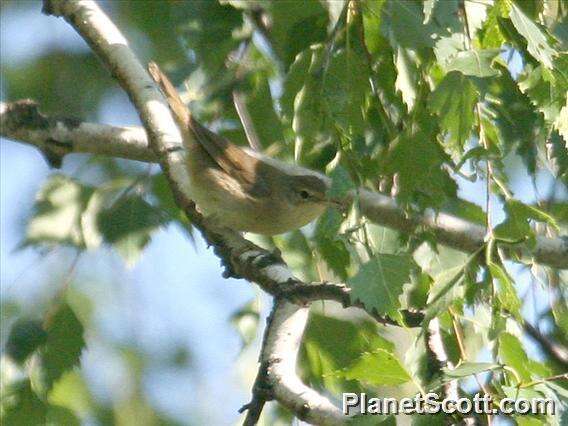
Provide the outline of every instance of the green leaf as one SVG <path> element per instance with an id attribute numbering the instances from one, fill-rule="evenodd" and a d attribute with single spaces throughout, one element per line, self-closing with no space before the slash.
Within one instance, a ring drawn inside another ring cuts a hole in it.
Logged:
<path id="1" fill-rule="evenodd" d="M 418 414 L 412 414 L 412 421 L 411 426 L 445 426 L 447 423 L 447 414 L 441 413 L 424 415 Z"/>
<path id="2" fill-rule="evenodd" d="M 344 281 L 348 275 L 348 268 L 350 265 L 350 254 L 346 243 L 343 239 L 322 237 L 316 240 L 318 251 L 323 259 L 333 272 L 339 276 Z"/>
<path id="3" fill-rule="evenodd" d="M 510 18 L 517 31 L 525 38 L 528 44 L 527 48 L 530 54 L 541 63 L 548 68 L 553 68 L 553 56 L 557 53 L 549 44 L 547 36 L 514 2 L 510 12 Z"/>
<path id="4" fill-rule="evenodd" d="M 495 237 L 500 240 L 513 243 L 520 242 L 526 239 L 534 240 L 534 233 L 529 224 L 529 219 L 544 222 L 558 231 L 559 228 L 554 217 L 536 207 L 527 205 L 517 200 L 506 200 L 505 209 L 507 214 L 506 219 L 495 227 L 494 232 Z"/>
<path id="5" fill-rule="evenodd" d="M 327 107 L 336 123 L 348 133 L 362 134 L 364 126 L 363 110 L 366 94 L 369 90 L 369 75 L 366 60 L 362 57 L 363 53 L 353 47 L 349 46 L 345 49 L 341 49 L 331 56 L 329 64 L 323 77 L 323 92 Z"/>
<path id="6" fill-rule="evenodd" d="M 327 111 L 323 104 L 322 97 L 322 89 L 321 70 L 324 54 L 323 49 L 312 49 L 311 62 L 302 87 L 296 95 L 294 99 L 294 115 L 292 125 L 294 131 L 296 135 L 296 150 L 295 155 L 296 159 L 301 158 L 302 151 L 308 151 L 317 139 L 321 139 L 324 132 L 324 123 L 327 118 L 328 120 Z"/>
<path id="7" fill-rule="evenodd" d="M 381 33 L 381 24 L 382 10 L 386 2 L 385 0 L 377 0 L 373 1 L 368 1 L 362 2 L 363 16 L 364 36 L 368 50 L 374 57 L 378 52 L 385 51 L 381 48 L 387 43 Z"/>
<path id="8" fill-rule="evenodd" d="M 9 100 L 31 98 L 39 103 L 43 112 L 52 115 L 96 119 L 99 106 L 101 101 L 112 89 L 116 90 L 116 85 L 108 78 L 108 74 L 94 55 L 88 51 L 67 49 L 60 45 L 49 49 L 44 49 L 24 61 L 3 61 L 1 74 L 2 80 L 10 83 L 3 86 L 3 98 Z M 74 128 L 80 121 L 75 119 L 70 119 L 66 123 Z M 69 141 L 63 140 L 54 140 L 66 146 Z"/>
<path id="9" fill-rule="evenodd" d="M 279 143 L 284 140 L 283 130 L 280 119 L 275 110 L 271 91 L 269 85 L 272 71 L 258 50 L 249 48 L 249 53 L 246 59 L 257 65 L 258 68 L 248 74 L 246 80 L 246 84 L 241 93 L 243 97 L 250 117 L 262 147 L 265 149 L 275 143 Z"/>
<path id="10" fill-rule="evenodd" d="M 492 68 L 491 64 L 500 51 L 499 49 L 488 49 L 484 50 L 471 50 L 459 52 L 449 60 L 446 66 L 447 71 L 458 71 L 467 76 L 486 77 L 491 77 L 497 75 L 499 72 Z"/>
<path id="11" fill-rule="evenodd" d="M 433 38 L 433 27 L 429 24 L 425 24 L 424 14 L 420 2 L 414 1 L 389 1 L 383 9 L 384 15 L 387 19 L 382 20 L 388 35 L 395 43 L 403 47 L 416 49 L 417 48 L 432 47 L 434 43 Z"/>
<path id="12" fill-rule="evenodd" d="M 46 418 L 46 424 L 51 425 L 79 426 L 81 425 L 81 422 L 73 412 L 66 408 L 57 406 L 49 406 Z"/>
<path id="13" fill-rule="evenodd" d="M 559 65 L 557 69 L 549 70 L 541 65 L 534 67 L 530 64 L 526 64 L 524 72 L 519 77 L 518 86 L 521 91 L 528 96 L 531 102 L 544 116 L 547 125 L 553 125 L 559 118 L 564 104 L 566 100 L 566 93 L 568 86 L 563 83 L 562 73 L 564 67 L 560 66 L 562 61 L 559 57 L 555 62 Z"/>
<path id="14" fill-rule="evenodd" d="M 346 282 L 351 289 L 350 297 L 354 302 L 361 301 L 367 309 L 376 311 L 380 315 L 388 315 L 394 318 L 399 318 L 398 310 L 400 306 L 399 296 L 402 294 L 404 284 L 410 283 L 410 273 L 417 267 L 410 256 L 406 255 L 378 254 L 369 261 L 361 266 L 357 274 Z"/>
<path id="15" fill-rule="evenodd" d="M 464 271 L 465 265 L 459 265 L 438 274 L 434 279 L 434 282 L 430 290 L 426 318 L 431 319 L 444 310 L 452 303 L 457 300 L 463 298 L 463 287 Z"/>
<path id="16" fill-rule="evenodd" d="M 419 77 L 419 73 L 416 56 L 413 51 L 398 46 L 395 51 L 395 64 L 397 72 L 395 87 L 401 94 L 403 102 L 406 104 L 407 110 L 412 110 L 415 104 L 417 93 Z"/>
<path id="17" fill-rule="evenodd" d="M 42 425 L 46 424 L 47 406 L 32 390 L 29 380 L 15 383 L 10 386 L 3 392 L 2 403 L 2 424 L 8 426 L 17 426 L 22 425 L 31 426 Z"/>
<path id="18" fill-rule="evenodd" d="M 43 328 L 41 321 L 26 319 L 18 319 L 12 326 L 5 345 L 6 354 L 16 363 L 21 364 L 37 349 L 47 341 L 47 334 Z"/>
<path id="19" fill-rule="evenodd" d="M 151 238 L 151 234 L 161 225 L 166 222 L 163 214 L 138 196 L 126 196 L 109 209 L 101 211 L 98 217 L 98 224 L 105 241 L 113 245 L 124 258 L 128 265 L 133 265 L 139 257 Z"/>
<path id="20" fill-rule="evenodd" d="M 464 268 L 469 256 L 467 254 L 460 251 L 443 246 L 439 246 L 434 248 L 429 244 L 425 242 L 416 249 L 413 255 L 415 260 L 422 270 L 434 278 L 438 278 L 442 274 L 447 274 L 449 270 L 458 267 Z"/>
<path id="21" fill-rule="evenodd" d="M 521 315 L 520 310 L 522 305 L 515 288 L 507 272 L 500 266 L 494 263 L 489 263 L 489 267 L 492 277 L 499 283 L 498 292 L 498 297 L 502 307 L 508 311 L 518 319 L 521 320 Z"/>
<path id="22" fill-rule="evenodd" d="M 119 179 L 111 182 L 97 190 L 93 195 L 82 218 L 82 224 L 86 243 L 89 248 L 96 248 L 103 242 L 112 245 L 123 257 L 128 265 L 133 265 L 139 257 L 151 238 L 152 233 L 168 221 L 168 216 L 165 212 L 149 204 L 140 196 L 132 193 L 132 184 L 130 180 Z"/>
<path id="23" fill-rule="evenodd" d="M 547 142 L 547 159 L 548 159 L 552 169 L 559 178 L 563 178 L 565 181 L 568 180 L 568 151 L 566 148 L 568 139 L 564 139 L 557 131 L 553 131 Z"/>
<path id="24" fill-rule="evenodd" d="M 568 141 L 568 100 L 567 105 L 563 106 L 559 114 L 554 123 L 554 125 L 559 134 L 563 137 L 565 141 Z"/>
<path id="25" fill-rule="evenodd" d="M 33 214 L 28 223 L 24 245 L 48 244 L 52 243 L 75 246 L 82 248 L 84 243 L 80 220 L 82 214 L 86 207 L 87 203 L 93 192 L 93 188 L 85 186 L 78 182 L 62 175 L 57 174 L 50 177 L 38 193 Z"/>
<path id="26" fill-rule="evenodd" d="M 341 213 L 335 209 L 329 207 L 320 217 L 317 222 L 314 236 L 316 240 L 325 239 L 334 239 L 338 236 L 341 225 L 343 221 L 343 217 Z"/>
<path id="27" fill-rule="evenodd" d="M 447 213 L 451 214 L 466 220 L 477 224 L 484 225 L 486 216 L 482 208 L 476 204 L 459 198 L 451 198 L 453 199 L 448 199 L 447 203 L 443 206 L 442 210 Z"/>
<path id="28" fill-rule="evenodd" d="M 311 45 L 325 40 L 327 35 L 327 26 L 329 21 L 329 17 L 328 13 L 322 4 L 316 0 L 306 0 L 301 2 L 293 1 L 284 2 L 280 1 L 274 1 L 268 2 L 266 10 L 270 14 L 271 20 L 270 37 L 274 48 L 278 56 L 283 62 L 286 69 L 290 66 L 297 54 L 307 48 Z"/>
<path id="29" fill-rule="evenodd" d="M 167 179 L 163 173 L 159 173 L 152 177 L 151 185 L 152 193 L 155 197 L 157 202 L 157 206 L 161 211 L 165 212 L 170 219 L 174 220 L 191 234 L 191 226 L 185 213 L 177 206 Z"/>
<path id="30" fill-rule="evenodd" d="M 360 357 L 353 362 L 347 368 L 337 371 L 336 374 L 349 380 L 355 380 L 377 386 L 393 386 L 402 384 L 411 380 L 410 376 L 396 356 L 392 353 L 384 349 L 377 349 L 376 351 L 363 353 Z"/>
<path id="31" fill-rule="evenodd" d="M 509 9 L 508 9 L 505 1 L 497 1 L 490 7 L 487 13 L 487 17 L 478 33 L 478 37 L 483 48 L 501 48 L 505 41 L 505 38 L 500 29 L 499 20 L 508 13 Z"/>
<path id="32" fill-rule="evenodd" d="M 284 116 L 291 119 L 294 114 L 294 99 L 303 86 L 312 60 L 313 50 L 321 50 L 324 46 L 318 45 L 307 49 L 298 54 L 289 69 L 284 79 L 283 86 L 283 92 L 280 101 L 281 108 Z"/>
<path id="33" fill-rule="evenodd" d="M 499 357 L 502 363 L 514 370 L 524 383 L 531 380 L 531 373 L 528 367 L 529 365 L 529 360 L 523 347 L 519 340 L 511 334 L 506 332 L 499 335 Z"/>
<path id="34" fill-rule="evenodd" d="M 246 304 L 231 315 L 230 320 L 231 324 L 238 332 L 242 342 L 241 350 L 243 350 L 249 346 L 255 339 L 258 329 L 260 316 L 258 300 L 256 298 Z"/>
<path id="35" fill-rule="evenodd" d="M 461 154 L 464 143 L 471 133 L 474 121 L 474 108 L 478 100 L 478 93 L 475 87 L 468 78 L 455 71 L 451 71 L 446 76 L 431 95 L 429 104 L 432 111 L 439 115 L 441 127 L 449 133 L 451 143 L 450 148 L 455 151 Z"/>
<path id="36" fill-rule="evenodd" d="M 377 349 L 383 349 L 389 352 L 394 352 L 394 345 L 377 333 L 376 323 L 370 321 L 354 322 L 325 316 L 312 310 L 302 343 L 301 358 L 301 365 L 306 366 L 303 370 L 307 376 L 307 383 L 319 386 L 324 386 L 328 391 L 339 393 L 348 389 L 353 390 L 352 381 L 347 388 L 344 378 L 337 376 L 333 373 L 350 364 L 364 352 L 371 352 Z"/>
<path id="37" fill-rule="evenodd" d="M 95 404 L 91 396 L 89 389 L 85 380 L 82 376 L 79 370 L 75 369 L 66 372 L 54 385 L 48 396 L 49 403 L 61 407 L 67 408 L 81 417 L 88 416 L 93 410 Z"/>
<path id="38" fill-rule="evenodd" d="M 340 199 L 344 198 L 348 195 L 350 191 L 356 188 L 356 186 L 352 180 L 351 177 L 346 169 L 340 165 L 339 165 L 331 171 L 330 176 L 332 180 L 331 185 L 326 195 L 332 198 L 336 199 Z"/>
<path id="39" fill-rule="evenodd" d="M 467 377 L 476 374 L 483 372 L 498 369 L 502 367 L 497 364 L 492 363 L 480 362 L 464 362 L 457 367 L 453 369 L 443 368 L 443 374 L 449 379 L 454 379 Z"/>
<path id="40" fill-rule="evenodd" d="M 195 56 L 195 62 L 204 68 L 211 79 L 225 64 L 227 57 L 231 51 L 235 50 L 245 34 L 242 32 L 243 22 L 242 13 L 229 5 L 223 5 L 218 2 L 202 1 L 182 2 L 175 11 L 177 20 L 180 24 L 178 28 L 187 48 L 191 49 Z"/>
<path id="41" fill-rule="evenodd" d="M 384 173 L 388 176 L 397 176 L 397 197 L 402 203 L 415 202 L 423 207 L 427 206 L 440 208 L 448 198 L 453 198 L 458 190 L 456 185 L 442 165 L 449 159 L 428 129 L 423 129 L 416 125 L 402 133 L 395 141 L 386 156 L 380 157 Z M 423 119 L 432 121 L 432 117 L 424 117 Z"/>
<path id="42" fill-rule="evenodd" d="M 528 97 L 522 93 L 506 68 L 495 62 L 495 67 L 500 71 L 500 75 L 490 79 L 483 79 L 488 85 L 482 84 L 481 80 L 475 80 L 481 91 L 486 92 L 483 107 L 486 115 L 490 116 L 494 119 L 489 123 L 495 123 L 498 129 L 498 137 L 492 137 L 490 142 L 503 150 L 502 158 L 515 148 L 527 166 L 529 173 L 533 174 L 536 170 L 536 147 L 535 138 L 542 126 L 542 118 L 535 110 Z"/>
<path id="43" fill-rule="evenodd" d="M 85 342 L 83 334 L 84 330 L 83 326 L 73 311 L 67 304 L 63 304 L 52 314 L 51 318 L 47 320 L 48 324 L 47 329 L 47 340 L 41 352 L 41 364 L 43 372 L 42 379 L 47 389 L 51 389 L 54 383 L 66 372 L 79 365 L 81 353 L 85 346 Z"/>

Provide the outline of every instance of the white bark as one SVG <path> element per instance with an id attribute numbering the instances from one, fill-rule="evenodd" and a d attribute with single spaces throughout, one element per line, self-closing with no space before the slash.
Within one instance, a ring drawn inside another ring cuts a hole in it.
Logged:
<path id="1" fill-rule="evenodd" d="M 236 234 L 228 230 L 208 229 L 209 224 L 198 215 L 184 188 L 188 178 L 185 168 L 181 166 L 182 154 L 174 149 L 181 144 L 181 137 L 164 98 L 144 68 L 138 61 L 120 32 L 94 1 L 82 0 L 47 0 L 43 3 L 45 11 L 65 18 L 89 44 L 100 57 L 130 97 L 136 108 L 147 133 L 150 137 L 149 144 L 167 176 L 178 203 L 201 229 L 205 236 L 230 265 L 232 271 L 247 279 L 256 280 L 266 279 L 270 283 L 285 283 L 294 276 L 281 261 L 274 261 L 271 265 L 261 268 L 256 267 L 258 259 L 268 254 Z M 324 424 L 338 424 L 342 422 L 337 414 L 339 410 L 317 393 L 302 384 L 295 371 L 296 360 L 303 331 L 307 321 L 307 310 L 286 302 L 281 302 L 275 319 L 267 331 L 267 344 L 263 352 L 265 356 L 275 360 L 274 351 L 278 358 L 272 367 L 272 384 L 275 398 L 290 409 L 303 408 L 297 414 L 301 417 L 317 422 L 321 419 Z M 335 419 L 334 423 L 326 422 L 326 418 Z"/>
<path id="2" fill-rule="evenodd" d="M 157 157 L 149 147 L 145 131 L 135 127 L 119 127 L 68 120 L 56 120 L 39 114 L 35 105 L 29 101 L 20 101 L 0 105 L 0 135 L 24 143 L 36 146 L 43 151 L 51 152 L 61 156 L 72 153 L 89 153 L 149 162 L 158 162 Z M 432 232 L 439 243 L 465 252 L 473 252 L 484 244 L 485 236 L 484 227 L 443 212 L 439 213 L 428 211 L 421 215 L 409 218 L 392 198 L 366 190 L 360 190 L 360 204 L 363 212 L 372 222 L 398 230 L 404 233 L 412 233 L 417 227 Z M 564 237 L 553 238 L 537 236 L 537 243 L 535 247 L 512 246 L 505 254 L 510 258 L 519 257 L 525 261 L 538 263 L 561 269 L 568 269 L 568 239 Z M 168 143 L 169 150 L 174 150 L 180 146 L 174 143 Z M 170 152 L 169 155 L 182 157 L 180 153 Z"/>

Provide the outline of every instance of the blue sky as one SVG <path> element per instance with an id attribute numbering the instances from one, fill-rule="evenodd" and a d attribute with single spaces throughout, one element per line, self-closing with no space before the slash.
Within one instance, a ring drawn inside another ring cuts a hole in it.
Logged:
<path id="1" fill-rule="evenodd" d="M 146 370 L 143 382 L 152 404 L 181 419 L 195 418 L 196 413 L 212 424 L 230 424 L 238 418 L 237 409 L 249 399 L 249 390 L 242 377 L 253 379 L 254 369 L 240 370 L 236 368 L 241 346 L 240 338 L 228 321 L 232 313 L 257 296 L 258 291 L 246 282 L 222 279 L 219 261 L 197 235 L 196 248 L 179 228 L 170 226 L 156 233 L 139 262 L 129 270 L 117 254 L 106 248 L 82 254 L 71 286 L 96 300 L 93 326 L 88 335 L 88 347 L 82 358 L 82 369 L 95 395 L 103 400 L 109 396 L 123 394 L 130 379 L 120 355 L 114 350 L 114 345 L 135 347 L 149 356 L 150 365 Z M 14 300 L 33 310 L 37 302 L 44 303 L 52 296 L 68 271 L 75 253 L 69 249 L 58 249 L 46 256 L 33 249 L 15 250 L 24 235 L 25 219 L 30 213 L 35 194 L 51 171 L 38 151 L 28 146 L 1 139 L 0 144 L 0 187 L 1 277 L 0 296 L 3 301 Z M 63 20 L 42 15 L 40 2 L 30 2 L 30 9 L 24 10 L 2 6 L 0 29 L 2 64 L 21 64 L 55 47 L 79 51 L 88 49 L 86 45 Z M 117 125 L 136 125 L 140 122 L 126 97 L 118 91 L 107 95 L 98 113 L 97 121 Z M 194 369 L 181 369 L 171 366 L 167 357 L 178 346 L 187 348 L 193 357 Z M 66 157 L 63 173 L 70 175 L 86 160 L 86 156 Z M 216 404 L 211 395 L 223 395 L 223 404 Z M 245 359 L 255 359 L 253 350 Z M 7 101 L 2 90 L 2 101 Z"/>

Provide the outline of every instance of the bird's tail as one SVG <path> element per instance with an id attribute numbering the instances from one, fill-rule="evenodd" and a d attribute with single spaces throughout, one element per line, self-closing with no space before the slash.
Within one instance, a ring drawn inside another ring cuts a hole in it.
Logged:
<path id="1" fill-rule="evenodd" d="M 179 94 L 168 78 L 160 69 L 158 65 L 154 62 L 150 62 L 148 65 L 148 70 L 154 81 L 158 84 L 166 98 L 179 127 L 183 129 L 189 126 L 191 119 L 191 114 L 190 112 L 180 97 Z"/>

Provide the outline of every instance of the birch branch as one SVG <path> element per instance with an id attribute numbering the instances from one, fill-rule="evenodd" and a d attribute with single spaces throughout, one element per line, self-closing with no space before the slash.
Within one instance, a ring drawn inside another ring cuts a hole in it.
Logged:
<path id="1" fill-rule="evenodd" d="M 174 149 L 181 144 L 181 137 L 164 98 L 146 71 L 138 61 L 118 29 L 93 0 L 44 0 L 45 13 L 61 16 L 85 39 L 129 95 L 138 112 L 149 138 L 149 145 L 157 158 L 169 182 L 176 201 L 229 267 L 229 273 L 257 282 L 265 279 L 285 283 L 294 278 L 283 262 L 275 260 L 263 268 L 263 258 L 270 257 L 269 253 L 244 239 L 238 234 L 232 231 L 215 227 L 200 215 L 187 195 L 185 184 L 188 180 L 181 151 Z M 262 359 L 270 359 L 271 381 L 275 398 L 284 405 L 292 410 L 301 418 L 317 424 L 343 424 L 347 419 L 329 400 L 303 384 L 295 372 L 298 351 L 307 320 L 308 309 L 286 302 L 279 302 L 276 306 L 273 320 L 267 330 Z"/>
<path id="2" fill-rule="evenodd" d="M 45 153 L 60 156 L 73 153 L 89 153 L 148 162 L 157 162 L 157 158 L 148 145 L 148 141 L 144 130 L 136 127 L 117 127 L 100 124 L 82 122 L 72 119 L 56 119 L 47 117 L 40 113 L 33 101 L 17 101 L 0 104 L 0 135 L 19 142 L 35 146 Z M 427 210 L 424 214 L 409 217 L 393 199 L 367 190 L 362 190 L 360 202 L 363 213 L 373 222 L 409 234 L 418 229 L 431 232 L 439 243 L 464 252 L 473 252 L 484 244 L 485 234 L 484 227 L 443 212 L 437 213 Z M 568 237 L 551 238 L 538 235 L 535 247 L 531 249 L 521 246 L 511 246 L 503 253 L 510 258 L 520 258 L 560 269 L 568 269 Z M 175 151 L 179 145 L 174 145 L 168 149 Z"/>

